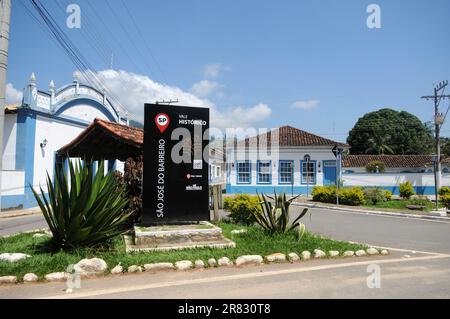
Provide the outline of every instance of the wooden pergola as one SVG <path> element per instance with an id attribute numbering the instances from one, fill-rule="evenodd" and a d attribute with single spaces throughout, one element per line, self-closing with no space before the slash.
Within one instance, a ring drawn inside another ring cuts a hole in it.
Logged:
<path id="1" fill-rule="evenodd" d="M 90 125 L 78 136 L 68 144 L 62 147 L 58 152 L 58 156 L 65 158 L 69 157 L 76 158 L 85 158 L 95 160 L 119 160 L 124 161 L 130 158 L 139 158 L 143 153 L 143 145 L 144 133 L 142 129 L 135 128 L 103 120 L 96 118 L 94 122 Z"/>
<path id="2" fill-rule="evenodd" d="M 61 158 L 81 158 L 93 160 L 115 160 L 126 161 L 131 158 L 136 161 L 142 163 L 142 159 L 144 146 L 143 142 L 144 138 L 144 130 L 102 120 L 98 118 L 72 141 L 58 150 L 57 155 Z M 210 185 L 209 189 L 214 213 L 214 220 L 216 223 L 219 219 L 219 209 L 222 208 L 222 196 L 221 185 Z"/>

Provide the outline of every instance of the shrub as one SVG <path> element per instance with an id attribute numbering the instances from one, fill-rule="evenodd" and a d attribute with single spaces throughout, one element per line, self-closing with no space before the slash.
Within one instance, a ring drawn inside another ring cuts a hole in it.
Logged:
<path id="1" fill-rule="evenodd" d="M 440 202 L 448 209 L 450 208 L 450 194 L 448 193 L 441 195 L 439 197 Z"/>
<path id="2" fill-rule="evenodd" d="M 364 199 L 364 194 L 361 188 L 356 187 L 352 187 L 350 188 L 344 188 L 339 190 L 339 200 L 341 204 L 355 206 L 361 205 L 364 203 L 365 197 Z"/>
<path id="3" fill-rule="evenodd" d="M 265 196 L 264 194 L 258 197 L 261 206 L 261 210 L 255 210 L 252 212 L 256 221 L 262 228 L 271 233 L 284 233 L 295 230 L 297 231 L 297 237 L 300 241 L 305 232 L 306 226 L 298 221 L 309 211 L 306 207 L 300 214 L 291 224 L 290 221 L 289 208 L 292 201 L 296 199 L 299 195 L 291 198 L 287 200 L 285 192 L 277 196 L 275 193 L 274 197 Z"/>
<path id="4" fill-rule="evenodd" d="M 124 174 L 118 171 L 113 172 L 115 179 L 117 183 L 119 188 L 124 188 L 126 192 L 126 196 L 129 200 L 127 205 L 123 211 L 132 214 L 128 220 L 130 228 L 135 224 L 140 222 L 142 215 L 142 157 L 137 159 L 129 158 L 125 161 L 124 170 Z"/>
<path id="5" fill-rule="evenodd" d="M 387 201 L 386 193 L 385 190 L 379 187 L 367 187 L 363 189 L 366 204 L 372 204 L 374 205 L 380 202 L 384 202 Z"/>
<path id="6" fill-rule="evenodd" d="M 378 168 L 378 172 L 383 173 L 381 172 L 385 172 L 385 164 L 384 162 L 375 160 L 370 162 L 366 165 L 366 171 L 370 173 L 376 173 L 377 171 L 377 166 Z"/>
<path id="7" fill-rule="evenodd" d="M 315 186 L 312 191 L 312 197 L 313 201 L 328 203 L 335 203 L 336 201 L 336 188 L 333 184 L 332 186 Z"/>
<path id="8" fill-rule="evenodd" d="M 356 206 L 364 203 L 364 193 L 360 188 L 356 187 L 346 188 L 339 189 L 339 200 L 341 204 Z M 315 186 L 312 191 L 313 201 L 328 203 L 336 203 L 336 186 Z"/>
<path id="9" fill-rule="evenodd" d="M 405 198 L 403 199 L 408 199 L 415 194 L 414 189 L 412 184 L 408 181 L 409 182 L 401 183 L 399 186 L 400 197 Z"/>
<path id="10" fill-rule="evenodd" d="M 226 197 L 224 200 L 224 209 L 230 211 L 230 218 L 233 223 L 252 224 L 256 221 L 251 211 L 260 210 L 260 203 L 257 196 L 253 196 L 245 194 L 240 194 L 233 197 Z"/>
<path id="11" fill-rule="evenodd" d="M 124 189 L 119 186 L 114 177 L 113 173 L 104 174 L 104 161 L 100 161 L 97 172 L 94 171 L 94 165 L 83 165 L 79 160 L 75 165 L 69 160 L 70 183 L 66 173 L 61 165 L 55 165 L 55 176 L 53 182 L 47 172 L 47 183 L 48 195 L 40 188 L 42 199 L 34 189 L 30 186 L 52 234 L 52 243 L 57 247 L 65 250 L 102 244 L 126 231 L 127 221 L 130 215 L 122 211 L 128 203 Z"/>
<path id="12" fill-rule="evenodd" d="M 141 156 L 135 159 L 131 158 L 127 159 L 124 166 L 124 175 L 123 175 L 126 192 L 129 202 L 125 210 L 127 213 L 131 213 L 130 223 L 134 224 L 140 222 L 142 214 L 142 191 L 143 157 Z"/>
<path id="13" fill-rule="evenodd" d="M 446 186 L 444 186 L 440 188 L 438 193 L 439 195 L 443 195 L 450 194 L 450 187 Z"/>
<path id="14" fill-rule="evenodd" d="M 385 194 L 386 201 L 390 201 L 391 200 L 393 195 L 391 191 L 387 190 L 384 190 Z"/>

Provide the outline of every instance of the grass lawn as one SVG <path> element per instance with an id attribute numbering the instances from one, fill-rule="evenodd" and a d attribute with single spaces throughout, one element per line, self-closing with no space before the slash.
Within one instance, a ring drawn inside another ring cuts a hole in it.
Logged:
<path id="1" fill-rule="evenodd" d="M 77 263 L 80 259 L 97 257 L 105 260 L 110 269 L 121 263 L 125 270 L 130 265 L 140 265 L 157 262 L 175 262 L 181 260 L 194 260 L 201 259 L 206 262 L 209 258 L 218 258 L 226 256 L 233 260 L 242 255 L 252 254 L 265 255 L 278 252 L 287 254 L 293 252 L 299 254 L 305 250 L 321 249 L 326 252 L 330 250 L 336 250 L 340 251 L 364 249 L 368 247 L 362 245 L 328 239 L 307 232 L 299 243 L 293 233 L 270 236 L 256 226 L 246 226 L 223 223 L 221 225 L 224 235 L 236 242 L 236 248 L 216 249 L 201 248 L 178 251 L 126 253 L 122 238 L 116 238 L 109 247 L 101 249 L 84 249 L 68 252 L 59 251 L 55 252 L 50 251 L 47 238 L 33 238 L 32 234 L 20 234 L 12 237 L 0 238 L 0 253 L 25 253 L 31 255 L 31 258 L 12 263 L 0 261 L 0 276 L 15 275 L 21 281 L 24 274 L 31 272 L 35 273 L 42 279 L 45 274 L 64 271 L 68 265 Z M 236 235 L 231 235 L 231 230 L 246 228 L 248 233 Z"/>

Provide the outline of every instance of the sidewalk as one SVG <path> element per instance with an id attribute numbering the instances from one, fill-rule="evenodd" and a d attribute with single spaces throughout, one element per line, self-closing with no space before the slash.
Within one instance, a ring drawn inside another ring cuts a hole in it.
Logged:
<path id="1" fill-rule="evenodd" d="M 336 210 L 355 212 L 369 214 L 403 217 L 408 218 L 415 218 L 435 220 L 441 220 L 450 221 L 450 218 L 447 214 L 447 217 L 436 215 L 429 212 L 419 211 L 410 211 L 388 210 L 382 210 L 374 208 L 359 206 L 353 206 L 330 204 L 328 203 L 314 202 L 303 197 L 298 199 L 292 204 L 298 206 L 303 206 L 311 208 L 331 209 Z"/>
<path id="2" fill-rule="evenodd" d="M 33 207 L 35 208 L 23 209 L 19 210 L 1 211 L 0 214 L 0 219 L 3 218 L 7 218 L 18 217 L 22 216 L 35 215 L 42 214 L 40 208 L 38 207 Z"/>

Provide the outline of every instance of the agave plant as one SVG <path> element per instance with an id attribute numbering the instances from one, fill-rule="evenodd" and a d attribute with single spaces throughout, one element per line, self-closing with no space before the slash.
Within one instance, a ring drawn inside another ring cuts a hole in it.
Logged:
<path id="1" fill-rule="evenodd" d="M 262 209 L 252 211 L 252 213 L 255 218 L 257 223 L 264 229 L 272 233 L 285 233 L 296 229 L 299 241 L 303 237 L 306 228 L 304 224 L 298 221 L 309 211 L 306 207 L 300 214 L 291 224 L 290 221 L 289 210 L 291 203 L 300 195 L 287 199 L 285 192 L 278 195 L 275 193 L 274 197 L 273 197 L 258 193 L 257 195 Z"/>
<path id="2" fill-rule="evenodd" d="M 40 186 L 41 196 L 30 186 L 49 227 L 53 235 L 53 243 L 58 247 L 64 249 L 71 249 L 79 247 L 89 247 L 104 243 L 110 239 L 124 232 L 126 223 L 130 213 L 124 214 L 123 209 L 128 203 L 123 187 L 119 187 L 112 173 L 104 174 L 104 161 L 100 161 L 96 173 L 92 165 L 82 164 L 80 160 L 74 164 L 69 160 L 69 170 L 70 180 L 61 165 L 55 165 L 55 176 L 53 182 L 47 172 L 47 180 L 48 198 Z"/>

